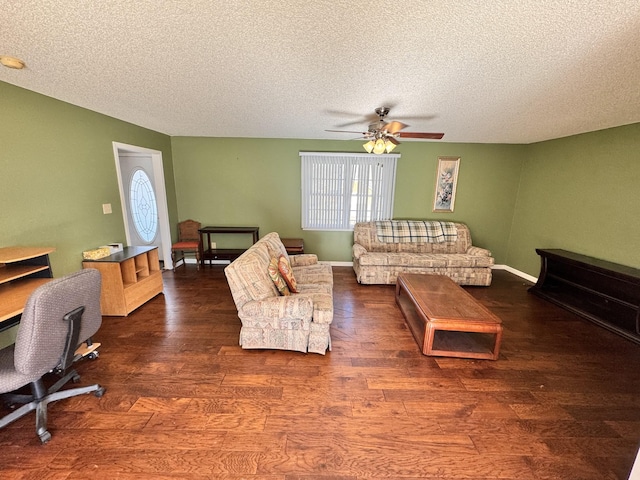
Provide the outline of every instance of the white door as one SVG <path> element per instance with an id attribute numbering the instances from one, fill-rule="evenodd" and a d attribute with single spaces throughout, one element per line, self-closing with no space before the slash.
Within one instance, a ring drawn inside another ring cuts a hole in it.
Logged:
<path id="1" fill-rule="evenodd" d="M 172 265 L 170 251 L 171 245 L 167 203 L 161 152 L 113 142 L 120 191 L 127 245 L 134 246 L 146 246 L 151 245 L 158 246 L 159 258 L 163 263 L 165 269 L 172 269 Z"/>

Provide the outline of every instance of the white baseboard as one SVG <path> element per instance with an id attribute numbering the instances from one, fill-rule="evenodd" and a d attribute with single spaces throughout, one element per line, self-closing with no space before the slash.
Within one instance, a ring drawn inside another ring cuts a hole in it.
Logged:
<path id="1" fill-rule="evenodd" d="M 639 449 L 629 477 L 628 476 L 628 480 L 640 480 L 640 449 Z"/>
<path id="2" fill-rule="evenodd" d="M 329 262 L 318 262 L 321 263 L 327 263 L 331 265 L 331 266 L 348 267 L 352 267 L 354 263 L 350 262 L 345 262 L 331 261 Z"/>
<path id="3" fill-rule="evenodd" d="M 507 265 L 500 264 L 492 266 L 492 269 L 499 270 L 505 270 L 513 274 L 533 283 L 537 283 L 537 277 L 532 276 Z M 352 267 L 354 263 L 347 261 L 322 261 L 318 263 L 323 263 L 328 264 L 332 266 L 343 267 Z M 226 265 L 230 263 L 228 260 L 211 260 L 206 262 L 215 265 Z M 196 260 L 192 258 L 188 258 L 184 260 L 190 264 L 195 264 Z"/>
<path id="4" fill-rule="evenodd" d="M 537 283 L 537 277 L 532 276 L 516 269 L 507 265 L 494 265 L 491 269 L 500 270 L 505 270 L 515 275 L 520 277 L 533 283 Z"/>

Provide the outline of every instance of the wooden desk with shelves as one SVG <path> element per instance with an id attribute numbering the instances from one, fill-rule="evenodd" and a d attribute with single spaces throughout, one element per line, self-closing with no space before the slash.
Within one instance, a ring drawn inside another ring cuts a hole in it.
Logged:
<path id="1" fill-rule="evenodd" d="M 19 323 L 25 305 L 32 292 L 38 287 L 51 280 L 53 276 L 48 255 L 56 249 L 49 247 L 22 247 L 18 246 L 0 248 L 0 331 L 5 330 Z"/>
<path id="2" fill-rule="evenodd" d="M 102 275 L 101 306 L 103 315 L 112 316 L 125 316 L 163 291 L 163 284 L 158 255 L 158 247 L 125 247 L 122 251 L 103 258 L 83 261 L 83 268 L 93 268 L 99 270 Z"/>

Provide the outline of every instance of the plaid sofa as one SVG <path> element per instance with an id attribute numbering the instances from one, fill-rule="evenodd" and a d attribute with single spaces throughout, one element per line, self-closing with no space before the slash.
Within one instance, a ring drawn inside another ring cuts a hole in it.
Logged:
<path id="1" fill-rule="evenodd" d="M 333 319 L 333 278 L 331 265 L 318 263 L 317 256 L 313 254 L 306 254 L 289 256 L 277 233 L 271 232 L 263 237 L 239 257 L 226 267 L 224 271 L 242 324 L 239 342 L 244 349 L 278 349 L 325 354 L 327 349 L 331 350 L 330 326 Z M 280 295 L 269 274 L 268 269 L 271 257 L 277 258 L 281 253 L 289 259 L 297 286 L 298 292 L 285 297 Z"/>
<path id="2" fill-rule="evenodd" d="M 357 222 L 354 228 L 354 242 L 352 250 L 353 267 L 360 284 L 395 284 L 399 273 L 425 273 L 447 275 L 460 285 L 489 286 L 492 278 L 491 266 L 495 263 L 490 251 L 472 245 L 469 229 L 464 223 L 451 223 L 444 230 L 444 234 L 432 235 L 438 239 L 432 241 L 428 237 L 433 234 L 428 230 L 412 238 L 416 225 L 425 221 L 400 221 L 392 220 L 385 222 Z M 389 232 L 390 227 L 394 229 L 393 233 Z M 455 234 L 450 235 L 452 229 Z"/>

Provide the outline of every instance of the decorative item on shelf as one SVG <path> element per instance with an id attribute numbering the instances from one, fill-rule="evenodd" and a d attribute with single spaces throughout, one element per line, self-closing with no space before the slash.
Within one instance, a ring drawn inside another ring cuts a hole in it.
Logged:
<path id="1" fill-rule="evenodd" d="M 99 247 L 91 250 L 83 251 L 83 259 L 88 260 L 93 260 L 106 257 L 112 254 L 108 246 L 102 246 L 104 247 Z"/>
<path id="2" fill-rule="evenodd" d="M 123 244 L 121 243 L 113 243 L 98 247 L 101 248 L 108 248 L 110 252 L 110 254 L 114 254 L 123 251 Z"/>

